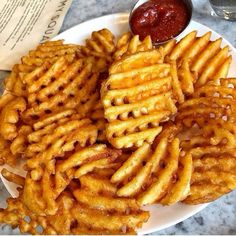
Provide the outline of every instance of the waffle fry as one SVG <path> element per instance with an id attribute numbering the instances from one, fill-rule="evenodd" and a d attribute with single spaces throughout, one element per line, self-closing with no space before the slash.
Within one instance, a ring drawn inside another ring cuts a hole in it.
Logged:
<path id="1" fill-rule="evenodd" d="M 35 68 L 42 66 L 45 62 L 52 64 L 54 64 L 59 57 L 64 57 L 67 61 L 72 62 L 76 56 L 77 52 L 82 48 L 78 45 L 70 44 L 65 44 L 64 45 L 63 40 L 58 40 L 56 41 L 50 41 L 43 43 L 36 48 L 35 50 L 31 50 L 27 56 L 22 57 L 22 65 L 24 66 L 28 66 L 29 69 L 30 67 L 32 72 Z"/>
<path id="2" fill-rule="evenodd" d="M 19 69 L 19 65 L 15 65 L 12 70 L 9 76 L 6 78 L 5 83 L 5 87 L 6 91 L 7 91 L 17 96 L 21 96 L 26 97 L 27 95 L 26 89 L 24 84 L 23 83 L 22 79 L 23 73 L 21 73 Z"/>
<path id="3" fill-rule="evenodd" d="M 90 176 L 89 177 L 85 175 L 81 181 L 81 189 L 75 189 L 73 193 L 77 201 L 82 205 L 87 207 L 82 207 L 74 211 L 74 217 L 80 222 L 90 227 L 97 229 L 102 229 L 102 231 L 114 231 L 122 233 L 123 228 L 125 230 L 123 233 L 127 233 L 132 232 L 138 227 L 141 222 L 145 222 L 149 216 L 148 216 L 147 212 L 141 211 L 135 199 L 120 198 L 116 197 L 112 197 L 114 192 L 115 186 L 110 184 L 108 185 L 104 184 L 104 182 L 98 185 L 100 189 L 98 192 L 96 184 L 97 178 Z M 86 180 L 90 179 L 90 181 L 93 177 L 94 182 L 90 182 L 91 184 L 88 190 L 88 184 L 86 184 Z M 93 196 L 96 191 L 96 197 Z M 107 224 L 108 220 L 111 223 Z M 97 223 L 95 225 L 93 220 Z M 129 220 L 126 219 L 129 217 Z"/>
<path id="4" fill-rule="evenodd" d="M 102 101 L 105 111 L 105 117 L 108 121 L 108 124 L 106 128 L 106 135 L 110 143 L 117 148 L 130 147 L 134 146 L 139 147 L 146 141 L 151 144 L 155 138 L 161 131 L 160 122 L 167 121 L 170 115 L 176 113 L 176 108 L 172 98 L 171 85 L 170 66 L 166 64 L 156 64 L 156 61 L 161 57 L 159 52 L 155 50 L 152 51 L 142 52 L 129 56 L 128 56 L 112 65 L 110 68 L 110 75 L 108 79 L 103 85 L 101 91 Z M 124 79 L 125 77 L 125 83 L 119 83 Z"/>
<path id="5" fill-rule="evenodd" d="M 31 157 L 36 155 L 39 153 L 44 151 L 57 140 L 64 137 L 72 132 L 79 132 L 83 133 L 85 129 L 86 131 L 90 130 L 87 128 L 94 128 L 94 135 L 96 138 L 96 128 L 91 125 L 91 121 L 88 119 L 76 120 L 78 119 L 63 119 L 58 121 L 58 123 L 54 123 L 43 128 L 44 129 L 36 130 L 36 131 L 29 134 L 28 137 L 29 144 L 26 150 L 26 155 L 27 157 Z M 81 146 L 84 146 L 87 140 L 81 140 Z"/>
<path id="6" fill-rule="evenodd" d="M 174 204 L 184 199 L 188 196 L 190 189 L 190 182 L 192 174 L 192 158 L 191 154 L 185 155 L 184 153 L 180 158 L 179 140 L 174 137 L 180 131 L 174 126 L 167 126 L 158 138 L 156 149 L 153 151 L 150 145 L 146 143 L 134 152 L 122 165 L 114 174 L 111 178 L 111 183 L 118 183 L 120 187 L 117 192 L 117 196 L 128 197 L 133 197 L 137 198 L 140 205 L 150 204 L 154 202 L 159 202 L 165 205 L 169 205 Z"/>
<path id="7" fill-rule="evenodd" d="M 97 130 L 95 126 L 91 125 L 89 120 L 85 119 L 84 120 L 72 122 L 68 122 L 65 127 L 61 127 L 55 130 L 55 132 L 50 135 L 46 136 L 45 140 L 49 141 L 49 143 L 41 142 L 44 152 L 40 152 L 36 155 L 35 155 L 27 161 L 27 167 L 32 170 L 33 179 L 37 179 L 41 178 L 40 165 L 44 164 L 48 169 L 49 173 L 55 173 L 55 166 L 54 162 L 55 158 L 62 157 L 64 156 L 66 152 L 72 151 L 76 149 L 76 147 L 84 147 L 88 145 L 94 144 L 97 138 Z M 65 128 L 69 128 L 69 133 L 62 133 L 65 132 Z M 45 148 L 44 144 L 49 145 Z"/>
<path id="8" fill-rule="evenodd" d="M 186 36 L 182 39 L 174 46 L 174 40 L 166 44 L 161 50 L 166 58 L 167 62 L 169 60 L 178 61 L 178 68 L 180 68 L 184 61 L 189 63 L 189 68 L 192 73 L 192 76 L 186 69 L 186 65 L 184 70 L 182 69 L 182 74 L 185 70 L 185 74 L 188 74 L 192 79 L 188 81 L 189 85 L 187 85 L 185 80 L 182 80 L 182 89 L 188 94 L 193 94 L 193 86 L 199 87 L 204 85 L 210 80 L 218 79 L 227 77 L 227 76 L 232 59 L 232 57 L 228 55 L 229 49 L 228 45 L 221 50 L 221 45 L 222 39 L 218 39 L 214 41 L 210 41 L 211 35 L 210 31 L 203 36 L 197 37 L 197 32 L 193 31 Z M 191 86 L 191 89 L 186 89 L 187 86 Z"/>
<path id="9" fill-rule="evenodd" d="M 101 72 L 107 71 L 107 69 L 109 66 L 112 60 L 112 55 L 115 49 L 114 36 L 108 29 L 101 29 L 103 30 L 95 31 L 91 34 L 91 38 L 87 39 L 86 40 L 86 46 L 81 47 L 81 53 L 78 55 L 81 57 L 85 57 L 85 61 L 86 60 L 90 61 L 93 65 L 93 69 L 96 71 Z"/>
<path id="10" fill-rule="evenodd" d="M 25 100 L 21 97 L 18 97 L 8 103 L 2 110 L 0 116 L 0 132 L 4 139 L 9 140 L 13 140 L 17 135 L 17 128 L 16 123 L 19 122 L 21 113 L 26 109 L 26 104 Z"/>
<path id="11" fill-rule="evenodd" d="M 17 137 L 13 140 L 10 146 L 11 153 L 14 155 L 17 155 L 25 153 L 26 149 L 27 149 L 28 143 L 27 135 L 31 133 L 32 132 L 32 128 L 29 126 L 22 125 L 19 129 Z"/>
<path id="12" fill-rule="evenodd" d="M 84 65 L 82 60 L 77 60 L 69 66 L 64 58 L 59 58 L 50 68 L 45 70 L 43 66 L 24 77 L 24 80 L 27 85 L 27 89 L 29 93 L 28 101 L 31 105 L 24 113 L 24 121 L 27 123 L 32 123 L 36 122 L 41 118 L 53 113 L 61 112 L 63 110 L 77 108 L 82 114 L 91 108 L 97 100 L 96 94 L 92 95 L 96 88 L 96 83 L 98 78 L 98 74 L 92 72 L 92 65 L 90 64 Z M 34 78 L 38 78 L 36 82 L 32 83 Z"/>
<path id="13" fill-rule="evenodd" d="M 105 158 L 110 158 L 111 160 L 112 161 L 117 158 L 120 153 L 120 152 L 115 150 L 109 149 L 103 144 L 98 144 L 100 145 L 96 145 L 86 148 L 85 148 L 75 153 L 66 160 L 60 164 L 59 163 L 57 171 L 63 172 L 73 167 L 77 167 L 89 161 L 102 160 Z"/>
<path id="14" fill-rule="evenodd" d="M 235 155 L 230 154 L 236 150 L 232 149 L 228 152 L 226 148 L 218 150 L 217 152 L 209 154 L 207 152 L 203 152 L 201 156 L 195 157 L 193 164 L 194 164 L 194 172 L 192 177 L 192 181 L 190 194 L 184 201 L 185 203 L 190 204 L 198 204 L 203 203 L 210 202 L 233 190 L 236 186 L 235 165 Z"/>
<path id="15" fill-rule="evenodd" d="M 14 167 L 16 165 L 17 161 L 17 156 L 13 155 L 10 149 L 10 141 L 6 140 L 1 136 L 0 137 L 0 165 L 7 164 Z"/>
<path id="16" fill-rule="evenodd" d="M 203 87 L 197 89 L 193 95 L 194 98 L 189 100 L 179 107 L 179 113 L 177 119 L 181 120 L 187 127 L 191 127 L 196 118 L 199 124 L 201 119 L 203 123 L 207 119 L 214 120 L 218 119 L 230 121 L 234 122 L 235 118 L 234 119 L 235 109 L 234 103 L 235 97 L 235 93 L 234 89 L 235 79 L 232 78 L 228 80 L 225 79 L 217 80 L 219 84 L 216 84 L 216 82 L 209 83 Z"/>
<path id="17" fill-rule="evenodd" d="M 122 58 L 122 56 L 128 55 L 143 51 L 147 51 L 153 49 L 152 41 L 150 36 L 148 36 L 142 41 L 141 42 L 138 35 L 136 35 L 132 37 L 132 33 L 128 32 L 124 34 L 118 39 L 115 51 L 113 55 L 114 60 L 118 60 Z"/>

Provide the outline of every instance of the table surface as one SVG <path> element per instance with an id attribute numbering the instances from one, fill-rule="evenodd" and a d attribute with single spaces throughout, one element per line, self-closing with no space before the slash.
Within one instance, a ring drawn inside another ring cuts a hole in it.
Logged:
<path id="1" fill-rule="evenodd" d="M 235 191 L 210 204 L 209 206 L 194 216 L 176 225 L 161 231 L 153 233 L 161 235 L 166 234 L 172 235 L 173 234 L 218 234 L 222 235 L 229 234 L 236 234 L 236 191 Z M 66 16 L 62 27 L 61 32 L 75 25 L 90 19 L 108 14 L 119 12 L 129 11 L 136 1 L 137 0 L 74 0 L 71 7 Z M 236 22 L 226 21 L 210 15 L 211 10 L 207 0 L 193 0 L 194 10 L 193 19 L 201 23 L 206 25 L 219 33 L 228 40 L 236 47 Z M 0 207 L 5 206 L 5 199 L 9 196 L 1 182 L 0 184 Z M 20 234 L 17 229 L 13 230 L 8 226 L 4 225 L 0 225 L 0 234 Z M 5 72 L 0 72 L 0 82 L 8 74 Z"/>

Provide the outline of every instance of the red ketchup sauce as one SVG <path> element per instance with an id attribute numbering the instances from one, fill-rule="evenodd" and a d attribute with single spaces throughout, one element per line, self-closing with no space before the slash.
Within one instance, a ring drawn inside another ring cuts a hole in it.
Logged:
<path id="1" fill-rule="evenodd" d="M 187 25 L 190 19 L 190 13 L 188 8 L 186 4 L 181 0 L 151 0 L 141 5 L 136 9 L 135 9 L 131 16 L 130 21 L 130 26 L 133 34 L 138 34 L 142 40 L 148 35 L 150 35 L 154 43 L 158 43 L 166 41 L 178 35 Z"/>

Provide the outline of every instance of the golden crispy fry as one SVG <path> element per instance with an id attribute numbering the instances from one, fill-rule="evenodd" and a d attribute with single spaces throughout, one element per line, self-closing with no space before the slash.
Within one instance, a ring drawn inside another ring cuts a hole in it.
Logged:
<path id="1" fill-rule="evenodd" d="M 29 126 L 22 125 L 19 129 L 17 137 L 13 140 L 11 144 L 10 149 L 13 155 L 21 154 L 25 153 L 28 144 L 27 135 L 30 134 L 32 132 L 32 128 Z"/>
<path id="2" fill-rule="evenodd" d="M 205 183 L 201 184 L 193 184 L 191 187 L 191 192 L 189 196 L 183 201 L 184 203 L 193 205 L 207 203 L 207 202 L 211 202 L 217 199 L 225 194 L 229 193 L 231 191 L 227 186 L 221 185 L 217 185 Z"/>
<path id="3" fill-rule="evenodd" d="M 195 76 L 193 83 L 194 87 L 199 87 L 206 84 L 210 80 L 218 79 L 223 77 L 227 77 L 228 72 L 231 61 L 231 56 L 228 57 L 229 47 L 227 46 L 221 50 L 221 45 L 222 39 L 218 39 L 215 41 L 210 41 L 211 33 L 209 32 L 202 36 L 197 37 L 197 32 L 193 31 L 186 36 L 182 39 L 176 45 L 174 41 L 172 41 L 159 49 L 165 57 L 166 62 L 170 60 L 177 61 L 178 69 L 180 69 L 185 61 L 189 61 L 189 68 L 190 73 L 185 72 L 186 76 L 191 77 Z M 182 83 L 182 89 L 186 94 L 192 93 L 192 89 L 186 91 L 186 85 L 184 81 Z M 183 73 L 183 70 L 178 71 Z"/>
<path id="4" fill-rule="evenodd" d="M 0 115 L 0 132 L 4 139 L 8 140 L 12 140 L 16 137 L 18 132 L 16 124 L 18 123 L 21 117 L 21 113 L 26 109 L 26 104 L 25 100 L 21 97 L 18 97 L 8 103 L 2 110 L 1 114 Z"/>
<path id="5" fill-rule="evenodd" d="M 164 140 L 161 140 L 156 149 L 154 153 L 150 155 L 150 149 L 148 150 L 149 152 L 146 157 L 146 163 L 143 167 L 138 169 L 136 175 L 133 179 L 118 190 L 117 195 L 120 196 L 132 196 L 138 194 L 143 187 L 144 187 L 151 175 L 157 171 L 158 171 L 158 167 L 165 154 L 167 145 L 167 139 L 162 139 Z M 140 156 L 139 152 L 135 154 Z M 132 156 L 129 158 L 133 158 Z M 144 163 L 139 163 L 142 164 Z"/>
<path id="6" fill-rule="evenodd" d="M 112 61 L 112 55 L 115 49 L 114 38 L 113 34 L 107 29 L 101 29 L 103 30 L 96 31 L 92 33 L 91 38 L 87 39 L 86 42 L 86 46 L 81 47 L 81 52 L 79 53 L 79 57 L 83 57 L 86 61 L 92 63 L 94 72 L 95 71 L 102 72 L 106 72 L 109 66 Z"/>
<path id="7" fill-rule="evenodd" d="M 36 181 L 32 180 L 29 174 L 27 174 L 23 191 L 22 198 L 23 203 L 31 212 L 36 214 L 40 216 L 40 215 L 43 216 L 45 215 L 44 209 L 45 211 L 46 205 L 46 204 L 42 198 L 42 190 L 41 183 L 38 181 Z"/>
<path id="8" fill-rule="evenodd" d="M 138 52 L 151 50 L 153 47 L 152 43 L 151 38 L 152 37 L 148 36 L 142 41 L 141 42 L 138 35 L 136 35 L 132 37 L 132 35 L 130 32 L 126 32 L 128 33 L 123 34 L 118 40 L 114 54 L 113 53 L 114 60 L 118 60 L 123 56 L 132 54 Z"/>
<path id="9" fill-rule="evenodd" d="M 162 204 L 167 205 L 171 205 L 181 201 L 186 198 L 189 194 L 190 190 L 190 185 L 193 169 L 192 161 L 192 157 L 191 154 L 187 154 L 187 155 L 180 158 L 180 161 L 182 168 L 180 166 L 177 172 L 177 181 L 170 190 L 167 194 L 161 201 Z"/>
<path id="10" fill-rule="evenodd" d="M 157 62 L 161 57 L 160 52 L 155 50 L 145 52 L 141 52 L 128 56 L 126 56 L 112 65 L 109 70 L 110 74 L 109 78 L 104 83 L 101 90 L 101 98 L 105 111 L 104 115 L 108 122 L 106 129 L 106 135 L 110 143 L 117 148 L 141 147 L 144 142 L 152 143 L 155 138 L 161 131 L 160 122 L 164 122 L 168 120 L 170 115 L 176 112 L 176 108 L 172 96 L 172 80 L 170 70 L 170 66 L 167 64 L 157 64 Z M 125 77 L 125 83 L 121 82 Z"/>
<path id="11" fill-rule="evenodd" d="M 232 150 L 228 150 L 225 147 L 224 150 L 219 150 L 214 152 L 210 152 L 210 155 L 206 150 L 200 154 L 202 156 L 195 156 L 194 163 L 193 161 L 194 167 L 194 172 L 192 178 L 192 182 L 190 195 L 184 200 L 185 203 L 190 204 L 196 204 L 208 202 L 212 201 L 231 191 L 236 187 L 235 164 L 235 155 L 231 155 L 235 152 Z M 204 189 L 200 189 L 204 187 L 205 185 Z"/>
<path id="12" fill-rule="evenodd" d="M 114 41 L 114 37 L 112 33 L 107 29 L 103 29 L 101 30 L 92 32 L 91 39 L 87 39 L 86 42 L 86 47 L 81 49 L 84 50 L 87 55 L 92 55 L 96 57 L 105 57 L 110 56 L 113 52 L 115 48 Z"/>
<path id="13" fill-rule="evenodd" d="M 80 181 L 83 188 L 86 189 L 91 192 L 97 194 L 102 194 L 115 195 L 116 191 L 117 191 L 116 187 L 112 184 L 111 183 L 108 179 L 104 178 L 100 178 L 97 176 L 87 175 L 85 175 L 80 177 Z"/>
<path id="14" fill-rule="evenodd" d="M 194 31 L 190 33 L 182 39 L 180 41 L 176 46 L 171 52 L 170 56 L 169 56 L 171 61 L 172 59 L 173 61 L 177 60 L 182 57 L 182 56 L 184 53 L 191 45 L 194 41 L 196 37 L 197 33 L 198 32 Z"/>
<path id="15" fill-rule="evenodd" d="M 105 211 L 114 211 L 114 210 L 121 213 L 126 211 L 128 208 L 132 211 L 138 211 L 139 207 L 137 203 L 134 199 L 120 198 L 114 198 L 103 196 L 98 196 L 94 197 L 94 194 L 92 194 L 88 191 L 80 189 L 76 189 L 73 193 L 77 200 L 79 202 L 84 205 L 88 205 L 89 207 L 90 208 Z"/>
<path id="16" fill-rule="evenodd" d="M 162 64 L 163 60 L 161 53 L 157 50 L 154 49 L 149 51 L 140 52 L 126 56 L 122 57 L 122 59 L 114 63 L 110 66 L 109 71 L 110 75 L 112 74 L 123 73 L 129 71 L 131 71 L 135 69 L 139 69 L 143 67 L 151 66 L 152 65 L 156 65 L 158 62 Z"/>
<path id="17" fill-rule="evenodd" d="M 5 140 L 1 135 L 0 137 L 0 165 L 7 164 L 13 167 L 16 165 L 18 157 L 12 154 L 11 150 L 10 149 L 10 145 L 11 145 L 10 141 Z"/>
<path id="18" fill-rule="evenodd" d="M 143 222 L 146 222 L 149 217 L 149 213 L 140 211 L 142 212 L 131 213 L 127 215 L 110 214 L 104 213 L 101 211 L 93 210 L 82 207 L 76 207 L 72 209 L 72 214 L 75 219 L 79 222 L 87 226 L 87 227 L 91 227 L 97 229 L 98 229 L 102 232 L 107 230 L 110 231 L 119 231 L 119 229 L 122 233 L 122 227 L 126 227 L 126 233 L 129 233 L 130 228 L 131 229 L 135 229 L 141 226 Z"/>
<path id="19" fill-rule="evenodd" d="M 223 65 L 224 67 L 224 62 L 228 59 L 227 56 L 229 51 L 229 47 L 227 46 L 221 50 L 218 54 L 216 54 L 214 58 L 210 60 L 208 65 L 203 72 L 200 77 L 197 83 L 197 86 L 201 86 L 205 84 L 208 80 L 208 79 L 212 77 L 214 78 L 214 76 L 219 69 L 218 68 Z"/>
<path id="20" fill-rule="evenodd" d="M 1 172 L 1 174 L 4 178 L 10 182 L 14 183 L 22 187 L 23 187 L 25 182 L 25 178 L 8 170 L 5 168 L 3 168 Z"/>
<path id="21" fill-rule="evenodd" d="M 145 143 L 142 146 L 133 153 L 132 154 L 123 164 L 112 177 L 111 180 L 112 183 L 122 182 L 123 181 L 129 177 L 135 174 L 141 166 L 143 162 L 144 161 L 149 157 L 151 150 L 151 148 L 149 144 Z"/>
<path id="22" fill-rule="evenodd" d="M 1 110 L 10 102 L 14 99 L 15 99 L 15 96 L 10 93 L 6 92 L 5 94 L 0 97 L 0 110 Z"/>
<path id="23" fill-rule="evenodd" d="M 37 69 L 25 77 L 25 82 L 28 84 L 27 89 L 30 93 L 28 99 L 31 104 L 29 108 L 24 113 L 24 121 L 28 123 L 35 123 L 41 118 L 66 109 L 72 109 L 76 108 L 81 112 L 83 116 L 86 114 L 93 104 L 93 99 L 90 105 L 91 96 L 96 102 L 96 94 L 92 94 L 96 89 L 98 74 L 92 72 L 92 65 L 90 64 L 84 65 L 82 60 L 78 60 L 68 66 L 64 58 L 59 58 L 49 69 L 43 70 L 42 75 L 37 75 Z M 33 83 L 30 82 L 36 77 L 38 79 Z"/>
<path id="24" fill-rule="evenodd" d="M 83 164 L 92 160 L 99 160 L 107 157 L 112 159 L 117 157 L 119 155 L 119 151 L 109 149 L 103 144 L 99 144 L 101 145 L 96 145 L 86 148 L 83 149 L 75 153 L 65 160 L 65 161 L 58 165 L 58 171 L 63 172 L 73 167 L 80 166 Z"/>
<path id="25" fill-rule="evenodd" d="M 19 65 L 15 65 L 12 70 L 10 74 L 5 80 L 5 90 L 17 96 L 21 96 L 26 97 L 27 95 L 25 85 L 23 83 L 21 76 L 22 73 L 19 70 Z"/>
<path id="26" fill-rule="evenodd" d="M 57 124 L 53 123 L 54 125 L 47 126 L 41 130 L 38 130 L 28 135 L 28 139 L 30 143 L 27 148 L 26 152 L 26 156 L 29 157 L 36 155 L 36 154 L 44 151 L 58 139 L 59 139 L 66 135 L 76 131 L 76 130 L 81 132 L 89 126 L 91 126 L 91 121 L 88 119 L 83 119 L 81 120 L 66 120 L 65 122 Z M 85 140 L 83 143 L 87 142 Z"/>
<path id="27" fill-rule="evenodd" d="M 166 161 L 166 167 L 162 170 L 159 172 L 157 181 L 151 184 L 151 186 L 143 193 L 139 196 L 138 201 L 140 205 L 145 205 L 156 202 L 156 201 L 160 200 L 167 189 L 174 175 L 178 168 L 178 162 L 180 150 L 179 147 L 179 141 L 178 139 L 174 139 L 169 148 L 170 155 L 168 159 L 168 161 Z"/>
<path id="28" fill-rule="evenodd" d="M 72 62 L 76 56 L 77 51 L 79 51 L 81 47 L 79 45 L 67 44 L 63 44 L 63 40 L 59 40 L 57 41 L 49 41 L 44 43 L 40 45 L 34 50 L 30 51 L 28 55 L 23 57 L 22 58 L 22 64 L 31 68 L 31 71 L 37 67 L 41 66 L 42 65 L 46 62 L 52 64 L 60 57 L 65 57 L 67 61 Z"/>
<path id="29" fill-rule="evenodd" d="M 98 160 L 92 161 L 89 163 L 85 164 L 82 166 L 77 170 L 76 171 L 74 176 L 76 177 L 74 178 L 79 178 L 84 175 L 91 172 L 96 168 L 97 169 L 106 169 L 112 167 L 114 164 L 111 163 L 115 160 L 112 158 L 103 158 Z"/>
<path id="30" fill-rule="evenodd" d="M 172 79 L 172 83 L 174 95 L 175 96 L 177 100 L 180 104 L 184 102 L 185 99 L 184 96 L 181 86 L 181 84 L 179 80 L 177 69 L 177 66 L 175 61 L 173 61 L 171 65 L 170 74 L 171 72 Z"/>
<path id="31" fill-rule="evenodd" d="M 181 66 L 178 71 L 178 74 L 181 85 L 181 88 L 184 94 L 189 95 L 193 94 L 194 92 L 194 83 L 196 80 L 196 74 L 192 73 L 190 69 L 190 64 L 188 60 L 184 60 Z"/>

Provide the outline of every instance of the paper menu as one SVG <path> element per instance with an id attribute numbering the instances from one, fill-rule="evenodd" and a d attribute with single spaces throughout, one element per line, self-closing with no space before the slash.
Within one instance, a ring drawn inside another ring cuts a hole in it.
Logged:
<path id="1" fill-rule="evenodd" d="M 10 70 L 14 64 L 19 63 L 21 57 L 27 54 L 30 49 L 35 48 L 38 44 L 55 36 L 59 31 L 65 16 L 73 0 L 1 0 L 0 3 L 0 70 Z"/>

